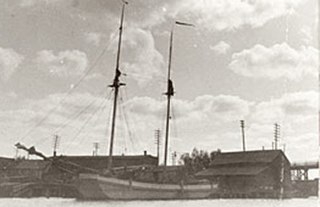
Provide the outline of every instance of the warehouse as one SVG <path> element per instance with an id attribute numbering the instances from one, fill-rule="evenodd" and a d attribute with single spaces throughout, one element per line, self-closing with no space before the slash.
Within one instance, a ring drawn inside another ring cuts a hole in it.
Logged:
<path id="1" fill-rule="evenodd" d="M 289 161 L 281 150 L 263 150 L 261 151 L 231 152 L 227 153 L 218 153 L 213 160 L 209 168 L 196 174 L 197 177 L 207 179 L 218 185 L 218 192 L 211 196 L 226 198 L 232 197 L 239 198 L 257 198 L 261 197 L 265 198 L 267 197 L 272 198 L 289 197 L 290 195 L 291 182 L 290 171 L 290 163 Z"/>

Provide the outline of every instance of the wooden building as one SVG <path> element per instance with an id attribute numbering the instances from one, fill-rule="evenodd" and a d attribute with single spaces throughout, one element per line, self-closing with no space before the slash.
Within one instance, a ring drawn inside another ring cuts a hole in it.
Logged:
<path id="1" fill-rule="evenodd" d="M 97 170 L 100 170 L 107 169 L 108 161 L 108 156 L 59 156 L 56 158 L 62 161 L 76 164 L 80 166 Z M 157 166 L 158 164 L 158 158 L 155 157 L 150 155 L 144 154 L 146 155 L 125 155 L 113 156 L 113 167 L 115 168 L 120 167 L 139 166 L 146 165 L 150 165 Z"/>
<path id="2" fill-rule="evenodd" d="M 291 184 L 290 165 L 289 161 L 281 150 L 264 150 L 262 151 L 230 152 L 217 154 L 213 160 L 209 168 L 196 174 L 197 177 L 207 179 L 218 185 L 218 191 L 212 197 L 260 198 L 273 198 L 290 197 Z"/>

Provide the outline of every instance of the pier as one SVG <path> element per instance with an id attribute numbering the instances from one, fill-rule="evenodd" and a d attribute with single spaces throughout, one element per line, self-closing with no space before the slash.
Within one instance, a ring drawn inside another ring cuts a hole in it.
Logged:
<path id="1" fill-rule="evenodd" d="M 315 161 L 311 161 L 307 162 L 297 162 L 291 163 L 291 167 L 290 165 L 291 170 L 292 180 L 309 180 L 309 170 L 314 169 L 318 169 L 319 167 L 319 162 Z"/>

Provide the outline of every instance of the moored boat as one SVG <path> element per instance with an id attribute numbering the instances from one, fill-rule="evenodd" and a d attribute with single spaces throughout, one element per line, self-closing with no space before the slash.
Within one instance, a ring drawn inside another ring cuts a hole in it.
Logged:
<path id="1" fill-rule="evenodd" d="M 211 194 L 215 192 L 216 190 L 215 186 L 209 183 L 189 185 L 177 184 L 168 184 L 148 183 L 140 182 L 132 180 L 123 180 L 111 177 L 106 177 L 94 174 L 82 174 L 79 176 L 78 189 L 80 195 L 80 199 L 84 199 L 103 200 L 107 199 L 114 200 L 151 200 L 186 199 L 200 199 L 209 198 Z"/>

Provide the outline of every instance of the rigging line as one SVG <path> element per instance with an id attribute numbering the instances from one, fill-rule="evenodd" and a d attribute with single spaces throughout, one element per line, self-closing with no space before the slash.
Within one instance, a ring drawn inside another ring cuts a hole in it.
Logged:
<path id="1" fill-rule="evenodd" d="M 58 108 L 67 98 L 80 84 L 95 67 L 100 59 L 107 49 L 107 44 L 100 54 L 94 61 L 93 63 L 89 68 L 80 78 L 76 84 L 74 84 L 74 86 L 68 90 L 64 97 L 60 100 L 56 106 L 55 106 L 45 114 L 45 116 L 30 129 L 25 135 L 20 138 L 20 141 L 22 141 L 28 136 L 38 127 L 45 121 L 46 121 L 48 117 L 58 109 Z"/>
<path id="2" fill-rule="evenodd" d="M 112 116 L 111 118 L 111 113 L 113 109 L 113 107 L 109 107 L 109 111 L 107 116 L 109 119 L 110 120 L 106 121 L 105 133 L 106 137 L 108 133 L 109 135 L 109 130 L 108 132 L 111 120 Z M 109 95 L 109 100 L 111 100 L 112 94 L 113 91 L 114 93 L 114 88 L 112 88 L 111 93 Z"/>
<path id="3" fill-rule="evenodd" d="M 90 102 L 87 106 L 77 113 L 72 117 L 71 117 L 61 125 L 55 129 L 54 133 L 52 134 L 57 134 L 58 132 L 62 130 L 66 127 L 73 121 L 83 113 L 98 100 L 95 99 L 94 101 Z M 47 141 L 48 139 L 46 136 L 45 138 L 39 139 L 38 142 L 35 143 L 35 145 L 39 144 L 39 143 Z M 100 93 L 102 92 L 101 90 Z"/>
<path id="4" fill-rule="evenodd" d="M 107 108 L 107 104 L 105 104 L 105 106 L 101 108 L 102 113 L 100 113 L 95 121 L 94 126 L 97 124 L 99 119 L 104 113 L 103 113 L 106 108 Z M 105 101 L 101 104 L 102 106 L 104 102 L 106 103 L 111 100 L 112 94 L 112 93 L 114 89 L 110 90 L 110 92 L 106 99 L 103 100 Z M 77 136 L 75 137 L 73 137 L 71 141 L 71 145 L 72 144 Z M 63 152 L 65 153 L 69 148 L 65 148 Z M 111 112 L 109 109 L 109 113 L 107 117 L 110 117 Z M 79 143 L 82 143 L 83 139 L 84 138 L 82 138 Z M 110 109 L 112 109 L 111 106 Z"/>
<path id="5" fill-rule="evenodd" d="M 131 144 L 133 149 L 131 149 L 135 151 L 136 149 L 135 145 L 133 141 L 134 140 L 132 131 L 131 130 L 128 118 L 126 115 L 126 110 L 124 106 L 124 102 L 122 98 L 121 100 L 120 98 L 121 102 L 120 112 L 125 123 L 125 125 L 127 129 L 129 140 Z M 125 142 L 126 144 L 126 139 Z"/>
<path id="6" fill-rule="evenodd" d="M 81 110 L 74 116 L 70 118 L 54 131 L 54 133 L 57 133 L 62 130 L 66 127 L 73 121 L 77 119 L 81 114 L 85 113 L 87 109 L 88 109 L 96 103 L 99 100 L 95 99 L 89 103 L 86 107 Z M 104 87 L 103 89 L 99 94 L 105 90 Z"/>
<path id="7" fill-rule="evenodd" d="M 129 122 L 128 116 L 127 116 L 125 108 L 125 106 L 122 102 L 121 107 L 123 107 L 124 114 L 123 112 L 125 123 L 128 129 L 129 137 L 131 143 L 134 151 L 136 151 L 136 148 L 134 140 L 137 140 L 138 142 L 138 144 L 140 148 L 142 147 L 139 140 L 137 139 L 136 139 L 135 135 L 134 135 L 136 131 L 134 127 L 133 126 L 133 131 L 135 132 L 132 132 Z M 125 87 L 124 94 L 125 97 L 127 101 L 128 100 L 128 96 L 126 88 Z"/>
<path id="8" fill-rule="evenodd" d="M 173 127 L 173 131 L 175 138 L 178 138 L 178 131 L 176 123 L 175 109 L 173 108 L 175 108 L 174 105 L 174 101 L 172 101 L 172 119 Z"/>
<path id="9" fill-rule="evenodd" d="M 41 143 L 41 145 L 48 141 L 48 140 L 52 140 L 51 139 L 50 137 L 45 137 L 43 138 L 38 140 L 35 144 L 35 145 L 39 145 L 37 144 Z M 69 119 L 55 129 L 55 133 L 56 132 L 60 130 L 60 128 L 64 128 L 65 126 L 63 125 L 67 125 L 67 122 L 72 122 L 70 121 L 72 118 L 71 116 Z M 73 119 L 75 119 L 78 114 L 75 114 L 77 115 L 73 116 Z M 87 105 L 88 107 L 91 103 L 88 105 Z M 79 113 L 81 111 L 77 112 Z"/>
<path id="10" fill-rule="evenodd" d="M 120 103 L 119 112 L 119 121 L 120 123 L 123 123 L 122 119 L 124 119 L 122 107 L 123 99 L 121 95 L 121 92 L 120 95 L 119 99 L 121 104 Z M 126 127 L 125 125 L 123 126 L 123 124 L 121 124 L 121 128 L 122 126 L 123 128 L 123 130 L 117 130 L 120 131 L 124 131 L 122 135 L 124 142 L 125 150 L 124 150 L 126 153 L 127 145 L 126 135 L 125 130 L 126 132 L 125 127 Z"/>
<path id="11" fill-rule="evenodd" d="M 89 122 L 90 121 L 91 121 L 93 117 L 97 115 L 98 112 L 102 109 L 104 109 L 104 107 L 102 107 L 106 102 L 107 104 L 107 99 L 104 99 L 95 112 L 90 115 L 81 126 L 78 130 L 75 135 L 71 140 L 71 142 L 72 144 L 75 140 L 81 133 L 85 128 L 85 127 Z M 84 137 L 80 140 L 79 144 L 83 142 Z M 65 152 L 71 147 L 69 147 L 65 149 L 64 152 Z"/>

